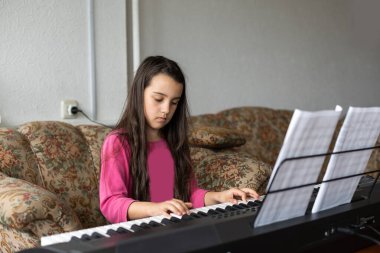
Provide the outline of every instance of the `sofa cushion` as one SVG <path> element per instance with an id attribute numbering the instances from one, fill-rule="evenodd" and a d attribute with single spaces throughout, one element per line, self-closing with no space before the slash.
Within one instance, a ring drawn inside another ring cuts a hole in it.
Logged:
<path id="1" fill-rule="evenodd" d="M 198 126 L 191 129 L 189 139 L 189 144 L 193 146 L 199 147 L 210 148 L 224 148 L 235 147 L 243 145 L 246 141 L 243 135 L 242 135 L 237 131 L 230 129 L 222 127 L 208 126 Z"/>
<path id="2" fill-rule="evenodd" d="M 2 253 L 6 253 L 17 252 L 26 249 L 34 247 L 38 247 L 40 244 L 40 239 L 39 237 L 24 231 L 18 230 L 4 225 L 0 223 L 0 252 Z"/>
<path id="3" fill-rule="evenodd" d="M 212 155 L 205 156 L 194 165 L 194 171 L 200 187 L 208 190 L 219 191 L 228 189 L 232 187 L 236 187 L 240 188 L 247 187 L 254 189 L 260 194 L 265 194 L 266 186 L 272 170 L 270 165 L 252 158 L 250 155 L 241 152 L 237 153 L 232 150 L 225 150 L 221 152 L 214 151 Z M 192 149 L 192 153 L 203 152 L 200 150 Z"/>
<path id="4" fill-rule="evenodd" d="M 44 186 L 39 168 L 34 155 L 30 147 L 28 140 L 21 134 L 14 129 L 6 128 L 0 128 L 0 171 L 11 177 L 13 177 L 26 180 L 40 186 Z"/>
<path id="5" fill-rule="evenodd" d="M 79 220 L 75 213 L 71 208 L 67 206 L 54 194 L 38 186 L 24 180 L 8 177 L 4 174 L 0 172 L 0 202 L 4 204 L 0 208 L 0 221 L 3 225 L 26 232 L 29 231 L 38 237 L 49 234 L 60 232 L 60 233 L 79 229 L 82 228 Z M 48 226 L 44 225 L 47 221 Z"/>
<path id="6" fill-rule="evenodd" d="M 58 195 L 75 210 L 84 228 L 97 226 L 106 224 L 105 218 L 100 213 L 99 209 L 98 186 L 99 185 L 92 157 L 91 152 L 83 135 L 75 126 L 67 123 L 56 121 L 38 121 L 26 123 L 20 126 L 18 131 L 25 135 L 29 141 L 39 165 L 46 189 Z"/>

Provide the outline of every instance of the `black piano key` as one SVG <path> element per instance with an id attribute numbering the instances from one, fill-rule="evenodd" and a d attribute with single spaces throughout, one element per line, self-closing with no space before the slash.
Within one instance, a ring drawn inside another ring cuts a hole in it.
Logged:
<path id="1" fill-rule="evenodd" d="M 145 228 L 143 228 L 136 224 L 133 224 L 130 229 L 134 231 L 135 232 L 137 232 L 144 229 Z"/>
<path id="2" fill-rule="evenodd" d="M 106 237 L 101 234 L 97 232 L 92 233 L 90 236 L 92 239 L 96 239 L 102 238 Z"/>
<path id="3" fill-rule="evenodd" d="M 212 209 L 211 209 L 207 211 L 207 214 L 212 215 L 220 214 L 220 212 L 218 212 Z"/>
<path id="4" fill-rule="evenodd" d="M 195 218 L 202 218 L 202 216 L 196 213 L 192 213 L 194 212 L 190 213 L 190 217 L 191 216 Z"/>
<path id="5" fill-rule="evenodd" d="M 186 214 L 182 216 L 181 219 L 183 221 L 191 220 L 195 219 L 191 216 Z"/>
<path id="6" fill-rule="evenodd" d="M 238 208 L 231 206 L 227 206 L 226 205 L 225 210 L 230 211 L 240 210 Z"/>
<path id="7" fill-rule="evenodd" d="M 218 207 L 219 208 L 214 209 L 217 211 L 221 213 L 226 213 L 226 210 L 223 209 Z"/>
<path id="8" fill-rule="evenodd" d="M 89 235 L 85 234 L 83 234 L 80 239 L 86 241 L 91 240 L 91 237 Z"/>
<path id="9" fill-rule="evenodd" d="M 180 219 L 174 216 L 173 215 L 170 219 L 171 221 L 177 223 L 181 221 Z"/>
<path id="10" fill-rule="evenodd" d="M 158 227 L 163 225 L 157 222 L 152 220 L 152 222 L 151 220 L 148 224 L 153 227 Z"/>
<path id="11" fill-rule="evenodd" d="M 162 219 L 161 223 L 165 225 L 169 225 L 174 223 L 176 223 L 166 218 L 165 218 L 163 219 Z"/>
<path id="12" fill-rule="evenodd" d="M 243 203 L 239 203 L 239 207 L 240 206 L 244 208 L 249 208 L 249 206 L 248 205 Z"/>
<path id="13" fill-rule="evenodd" d="M 238 209 L 243 209 L 245 208 L 237 204 L 236 204 L 232 205 L 232 206 Z"/>
<path id="14" fill-rule="evenodd" d="M 139 226 L 144 229 L 148 229 L 153 227 L 149 225 L 148 224 L 144 222 L 139 225 Z"/>
<path id="15" fill-rule="evenodd" d="M 74 237 L 71 237 L 70 241 L 71 241 L 82 240 L 76 236 L 72 236 Z"/>
<path id="16" fill-rule="evenodd" d="M 118 233 L 131 233 L 131 231 L 127 229 L 122 227 L 118 227 L 116 231 Z"/>
<path id="17" fill-rule="evenodd" d="M 111 236 L 119 233 L 115 231 L 116 230 L 110 229 L 108 230 L 107 230 L 106 234 L 110 235 Z"/>
<path id="18" fill-rule="evenodd" d="M 257 202 L 259 201 L 250 201 L 246 203 L 248 204 L 247 205 L 251 207 L 254 207 L 259 206 L 261 205 Z"/>
<path id="19" fill-rule="evenodd" d="M 209 215 L 207 214 L 206 213 L 202 211 L 198 211 L 197 214 L 201 216 L 206 217 Z"/>

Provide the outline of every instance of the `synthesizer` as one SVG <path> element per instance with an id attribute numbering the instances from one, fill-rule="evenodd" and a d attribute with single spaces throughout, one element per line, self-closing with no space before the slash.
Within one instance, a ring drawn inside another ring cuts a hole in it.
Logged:
<path id="1" fill-rule="evenodd" d="M 199 219 L 202 218 L 208 218 L 213 217 L 216 215 L 226 214 L 231 211 L 238 210 L 242 212 L 256 212 L 257 208 L 260 204 L 264 196 L 261 196 L 261 199 L 257 200 L 251 199 L 246 202 L 239 201 L 238 204 L 227 203 L 219 204 L 193 209 L 191 209 L 189 215 L 177 216 L 179 215 L 171 214 L 168 218 L 162 215 L 124 222 L 86 229 L 43 237 L 41 239 L 41 245 L 45 246 L 58 243 L 67 242 L 74 240 L 78 240 L 91 241 L 91 239 L 107 238 L 119 234 L 135 233 L 144 229 L 166 226 L 172 226 L 179 223 L 183 224 L 184 221 L 197 220 L 204 222 L 205 219 Z"/>
<path id="2" fill-rule="evenodd" d="M 370 199 L 366 195 L 367 189 L 359 187 L 354 199 L 351 203 L 343 205 L 327 210 L 260 227 L 253 227 L 254 219 L 262 203 L 262 199 L 243 202 L 233 205 L 229 203 L 225 203 L 191 210 L 190 215 L 165 217 L 159 216 L 103 226 L 48 236 L 41 238 L 41 247 L 26 250 L 22 253 L 44 252 L 49 253 L 95 253 L 128 252 L 244 252 L 247 247 L 258 250 L 290 252 L 319 252 L 333 249 L 338 252 L 352 252 L 357 249 L 371 245 L 370 241 L 358 238 L 355 233 L 370 233 L 368 227 L 379 229 L 380 213 L 380 184 L 376 184 Z M 351 236 L 341 232 L 351 228 Z M 374 238 L 379 234 L 373 233 Z"/>

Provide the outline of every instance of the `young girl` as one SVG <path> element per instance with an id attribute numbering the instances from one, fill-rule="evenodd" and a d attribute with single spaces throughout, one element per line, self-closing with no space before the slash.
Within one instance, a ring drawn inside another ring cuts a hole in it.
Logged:
<path id="1" fill-rule="evenodd" d="M 106 138 L 102 146 L 101 159 L 100 190 L 100 209 L 109 222 L 113 223 L 153 216 L 174 214 L 181 215 L 189 213 L 189 209 L 225 202 L 235 203 L 240 199 L 244 201 L 248 198 L 258 198 L 258 194 L 253 190 L 247 188 L 239 189 L 234 188 L 220 192 L 213 192 L 198 188 L 192 168 L 189 147 L 187 137 L 189 115 L 186 94 L 186 85 L 184 75 L 176 62 L 161 56 L 147 57 L 139 67 L 128 95 L 126 108 L 115 128 Z"/>

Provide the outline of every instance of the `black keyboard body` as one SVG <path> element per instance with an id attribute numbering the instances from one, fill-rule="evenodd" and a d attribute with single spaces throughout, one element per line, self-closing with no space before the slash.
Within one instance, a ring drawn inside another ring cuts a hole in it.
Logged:
<path id="1" fill-rule="evenodd" d="M 77 239 L 71 241 L 23 251 L 23 253 L 43 252 L 68 253 L 154 252 L 248 252 L 262 251 L 269 252 L 352 252 L 374 243 L 360 238 L 354 235 L 348 235 L 338 232 L 338 228 L 353 227 L 357 233 L 367 233 L 375 238 L 379 236 L 367 230 L 366 225 L 379 229 L 380 219 L 380 184 L 377 182 L 370 199 L 367 195 L 369 186 L 358 187 L 353 202 L 327 210 L 256 228 L 252 226 L 260 204 L 252 204 L 229 210 L 219 210 L 215 213 L 203 214 L 199 213 L 194 217 L 188 217 L 177 222 L 171 221 L 166 226 L 150 224 L 144 228 L 139 228 L 134 232 L 115 233 L 112 237 L 83 240 Z"/>

